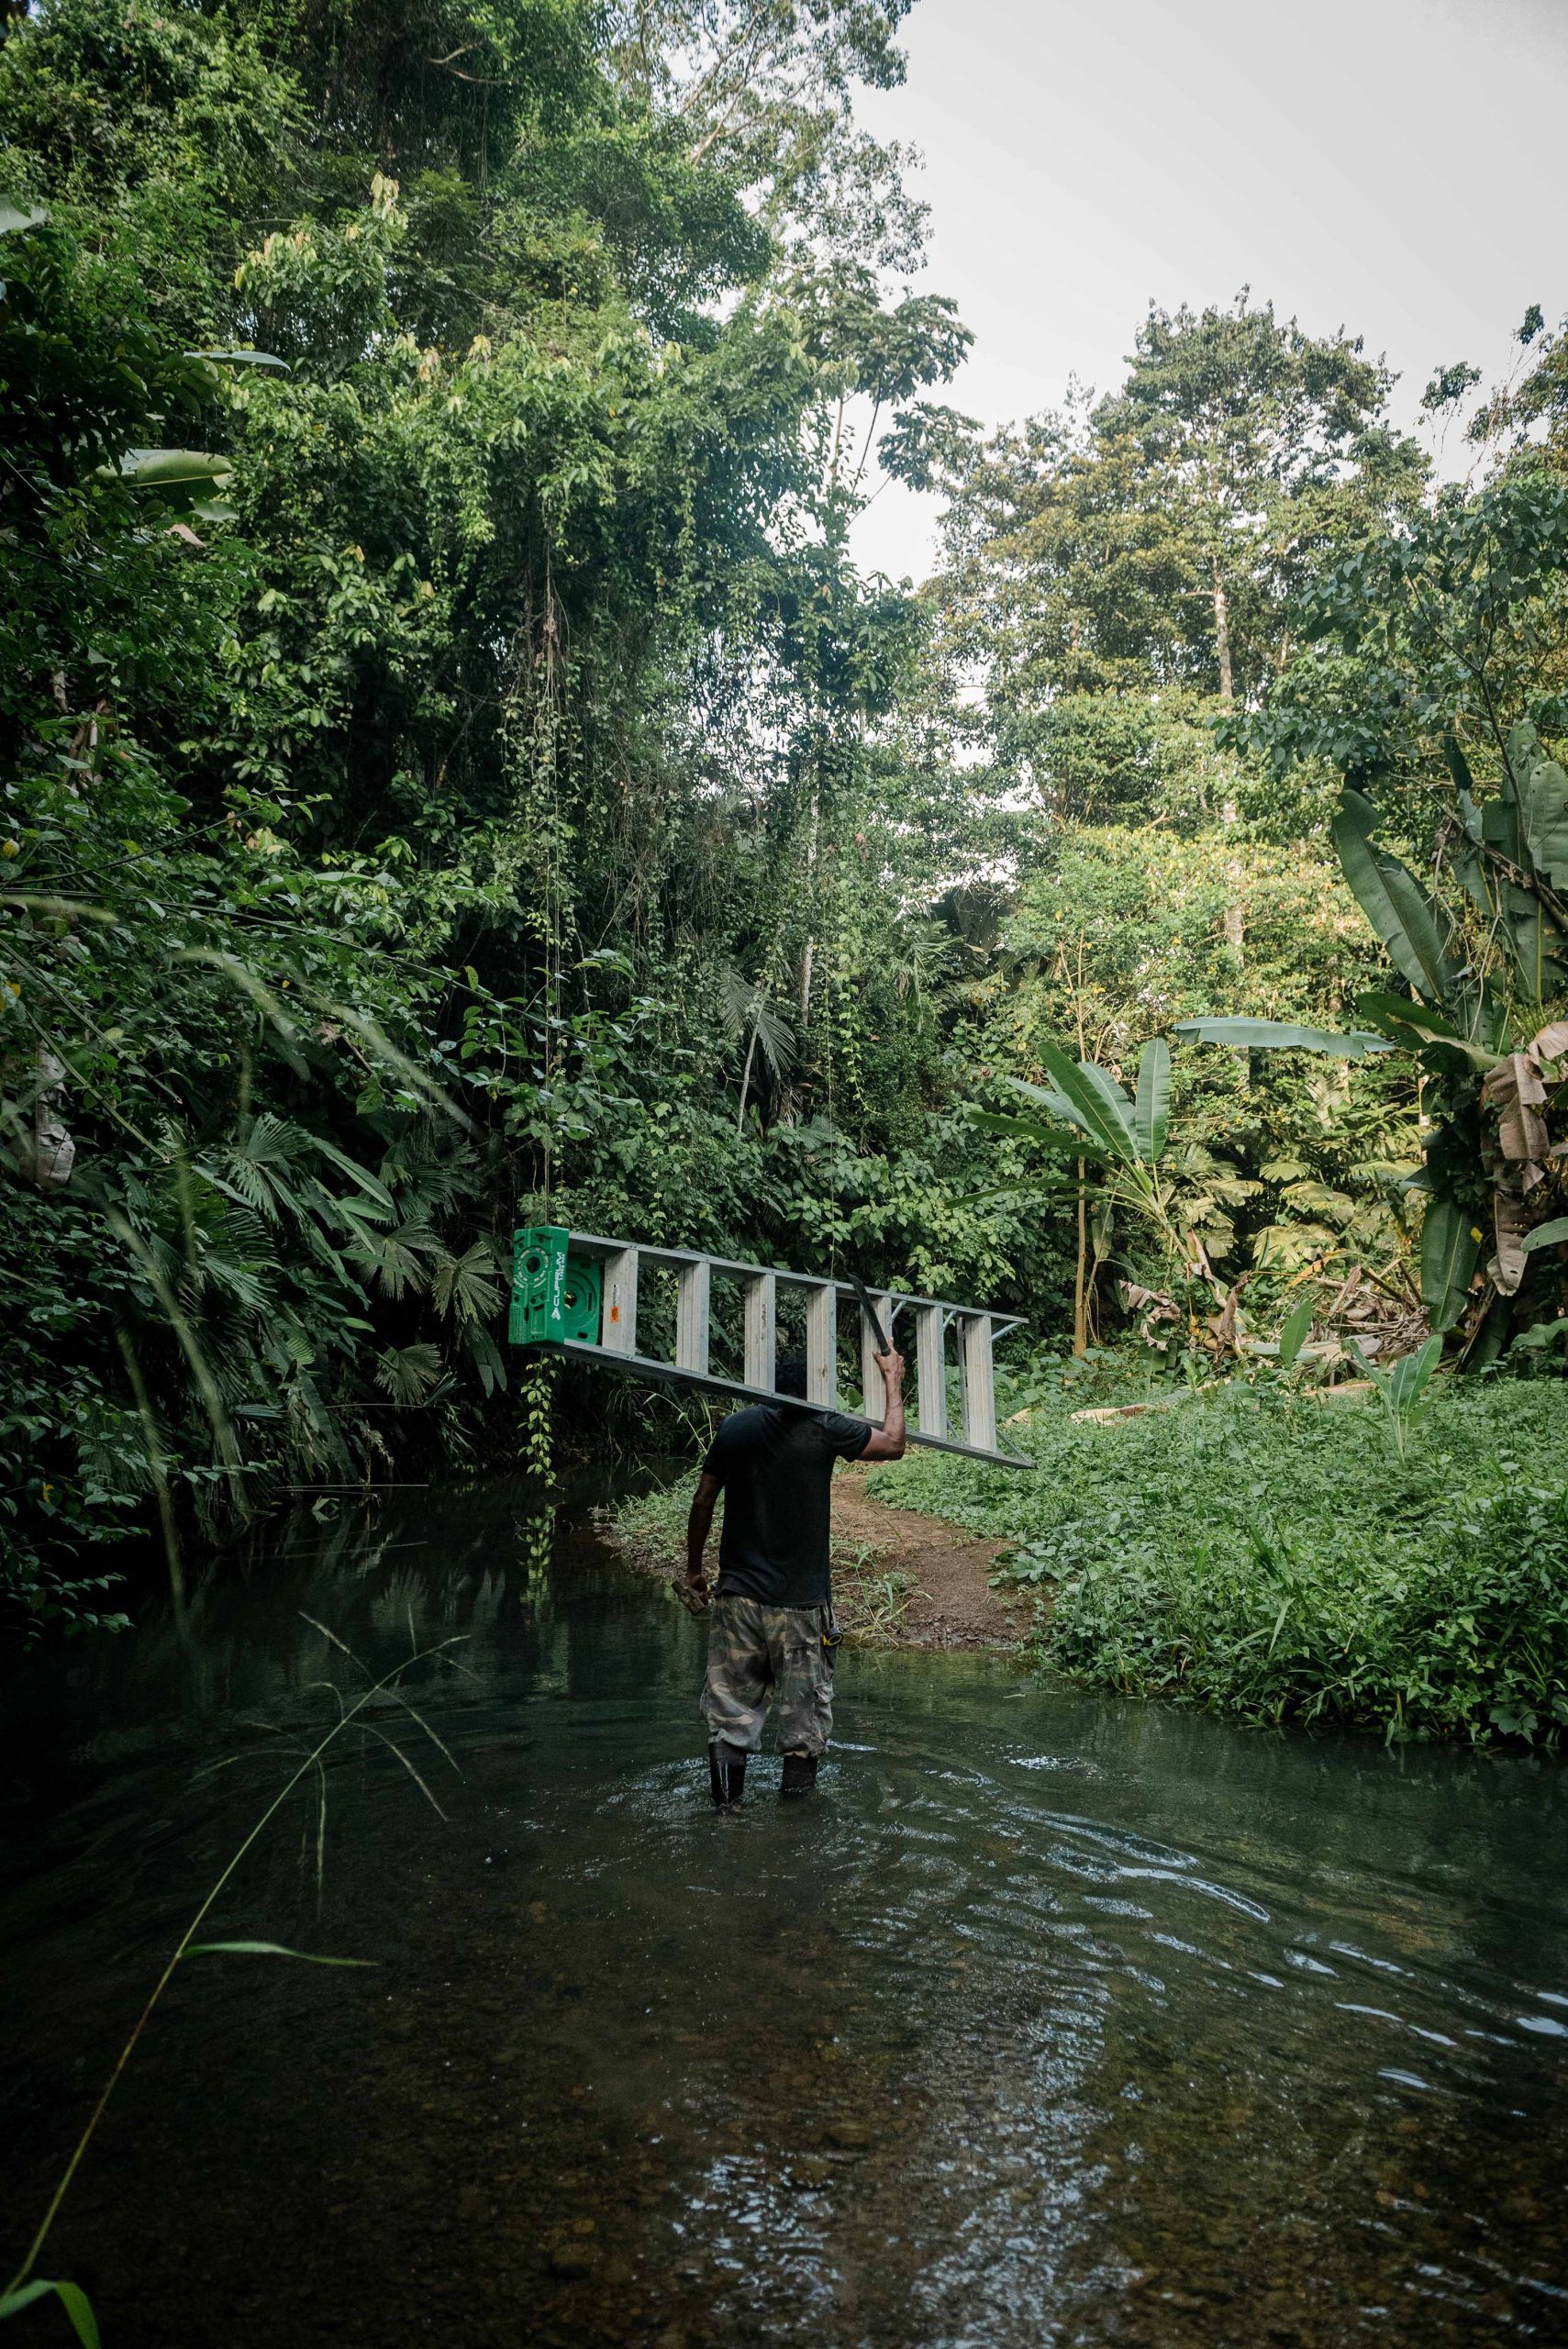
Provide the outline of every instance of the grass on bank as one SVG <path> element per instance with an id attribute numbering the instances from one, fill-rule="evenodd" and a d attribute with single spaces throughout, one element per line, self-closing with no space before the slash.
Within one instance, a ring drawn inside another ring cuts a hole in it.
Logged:
<path id="1" fill-rule="evenodd" d="M 1400 1443 L 1376 1399 L 1321 1401 L 1286 1388 L 1232 1384 L 1129 1420 L 1075 1424 L 1070 1412 L 1089 1400 L 1126 1399 L 1073 1386 L 1037 1406 L 1029 1425 L 1006 1431 L 1035 1460 L 1030 1471 L 1007 1472 L 928 1451 L 872 1473 L 880 1502 L 934 1513 L 1017 1545 L 997 1580 L 1051 1596 L 1033 1635 L 1041 1661 L 1108 1688 L 1186 1701 L 1251 1721 L 1336 1722 L 1412 1737 L 1519 1738 L 1555 1745 L 1568 1724 L 1568 1391 L 1559 1380 L 1460 1382 L 1435 1380 L 1427 1410 Z"/>

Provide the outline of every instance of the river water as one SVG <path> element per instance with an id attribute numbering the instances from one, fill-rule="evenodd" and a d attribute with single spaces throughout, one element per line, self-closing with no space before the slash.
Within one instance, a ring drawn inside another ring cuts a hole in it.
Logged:
<path id="1" fill-rule="evenodd" d="M 6 2019 L 0 2091 L 0 2252 L 12 2266 L 128 2027 L 205 1889 L 281 1784 L 365 1676 L 306 1617 L 329 1627 L 377 1676 L 418 1645 L 462 1640 L 405 1684 L 450 1762 L 388 1696 L 328 1754 L 324 1839 L 314 1778 L 255 1846 L 204 1931 L 375 1961 L 357 1972 L 229 1954 L 187 1959 L 132 2061 L 42 2263 L 90 2288 L 110 2349 L 289 2349 L 295 2343 L 824 2344 L 824 2349 L 1006 2349 L 1037 2343 L 1422 2344 L 1568 2341 L 1567 1777 L 1558 1764 L 1262 1734 L 1040 1685 L 1010 1658 L 845 1653 L 836 1746 L 815 1800 L 780 1805 L 773 1761 L 756 1765 L 742 1810 L 715 1817 L 699 1765 L 700 1628 L 570 1526 L 547 1555 L 517 1495 L 499 1487 L 281 1530 L 265 1551 L 214 1572 L 187 1611 L 27 1669 L 6 1699 Z M 16 2348 L 66 2337 L 52 2302 L 9 2328 Z"/>

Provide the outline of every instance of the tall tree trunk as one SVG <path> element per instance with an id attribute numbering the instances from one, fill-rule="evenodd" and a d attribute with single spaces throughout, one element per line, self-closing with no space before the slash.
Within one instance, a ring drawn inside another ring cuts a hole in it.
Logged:
<path id="1" fill-rule="evenodd" d="M 1212 557 L 1211 563 L 1217 655 L 1218 663 L 1221 697 L 1228 703 L 1233 699 L 1233 674 L 1227 598 L 1218 557 Z"/>
<path id="2" fill-rule="evenodd" d="M 1221 699 L 1228 704 L 1233 700 L 1233 674 L 1227 598 L 1218 557 L 1211 558 L 1217 656 L 1218 663 Z M 1224 910 L 1224 930 L 1226 941 L 1240 962 L 1243 953 L 1244 914 L 1240 894 L 1242 873 L 1240 861 L 1231 861 L 1227 874 L 1237 894 Z M 1228 827 L 1238 819 L 1235 802 L 1225 801 L 1221 818 Z"/>
<path id="3" fill-rule="evenodd" d="M 738 1138 L 743 1130 L 743 1120 L 758 1040 L 759 1018 L 754 1016 L 741 1078 L 736 1130 Z"/>
<path id="4" fill-rule="evenodd" d="M 1077 1208 L 1077 1249 L 1075 1273 L 1073 1355 L 1081 1359 L 1086 1355 L 1088 1339 L 1086 1268 L 1087 1248 L 1086 1195 L 1084 1191 L 1085 1162 L 1079 1160 L 1077 1168 L 1079 1183 Z"/>

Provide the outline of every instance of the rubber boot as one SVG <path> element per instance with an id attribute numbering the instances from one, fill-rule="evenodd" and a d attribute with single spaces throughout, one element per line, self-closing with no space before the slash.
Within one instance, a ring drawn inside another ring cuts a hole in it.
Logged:
<path id="1" fill-rule="evenodd" d="M 803 1796 L 813 1791 L 816 1784 L 819 1757 L 814 1754 L 785 1753 L 783 1758 L 781 1795 L 785 1797 Z"/>
<path id="2" fill-rule="evenodd" d="M 748 1757 L 746 1751 L 722 1739 L 711 1741 L 708 1749 L 712 1797 L 715 1804 L 723 1806 L 738 1802 L 741 1798 Z"/>

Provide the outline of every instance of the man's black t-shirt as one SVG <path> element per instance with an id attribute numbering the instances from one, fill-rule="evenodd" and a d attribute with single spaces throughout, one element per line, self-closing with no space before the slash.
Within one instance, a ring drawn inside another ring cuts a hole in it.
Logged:
<path id="1" fill-rule="evenodd" d="M 726 1491 L 717 1592 L 742 1594 L 770 1605 L 793 1608 L 824 1605 L 829 1598 L 830 1484 L 835 1458 L 858 1458 L 872 1439 L 868 1421 L 767 1404 L 742 1409 L 721 1424 L 704 1465 L 704 1473 L 717 1478 Z"/>

